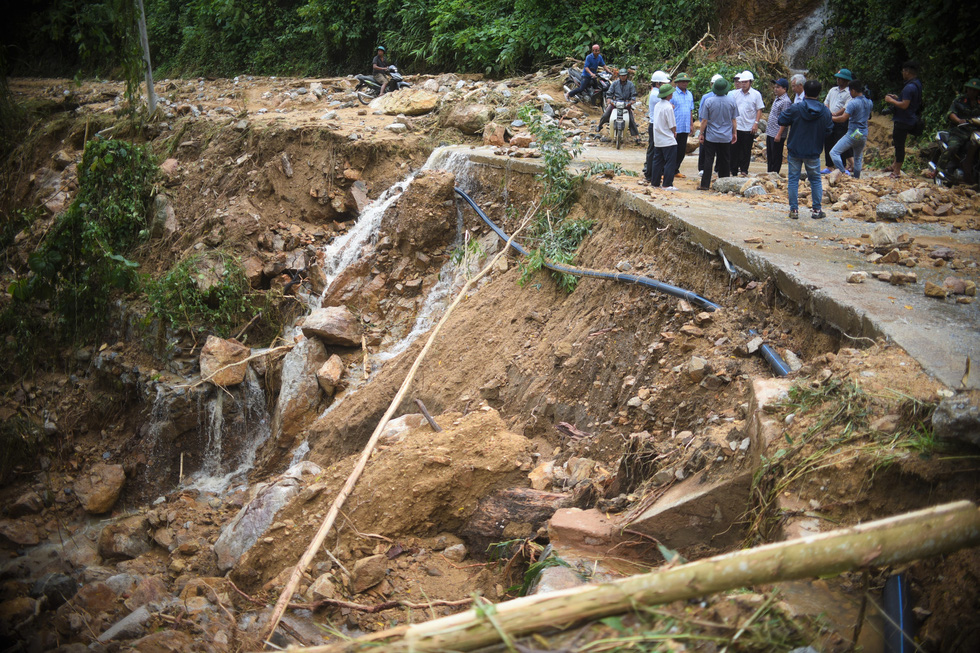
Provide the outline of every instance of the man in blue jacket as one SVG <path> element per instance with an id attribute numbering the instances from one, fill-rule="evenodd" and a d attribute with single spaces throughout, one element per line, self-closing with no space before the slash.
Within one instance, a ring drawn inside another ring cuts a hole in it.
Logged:
<path id="1" fill-rule="evenodd" d="M 801 167 L 805 167 L 811 190 L 811 219 L 821 219 L 827 217 L 821 208 L 823 190 L 821 180 L 820 157 L 825 139 L 833 132 L 833 122 L 830 110 L 817 99 L 822 89 L 820 81 L 810 80 L 804 84 L 804 101 L 793 105 L 779 116 L 778 125 L 791 126 L 787 143 L 788 167 L 789 218 L 798 220 L 798 191 Z"/>
<path id="2" fill-rule="evenodd" d="M 610 72 L 600 52 L 600 45 L 594 44 L 589 55 L 585 59 L 580 87 L 566 94 L 565 98 L 570 101 L 572 97 L 574 97 L 588 90 L 596 81 L 599 69 L 601 68 L 607 72 Z"/>

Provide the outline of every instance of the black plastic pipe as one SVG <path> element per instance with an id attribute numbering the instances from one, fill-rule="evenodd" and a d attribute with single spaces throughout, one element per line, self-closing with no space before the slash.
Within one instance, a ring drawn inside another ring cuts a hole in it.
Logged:
<path id="1" fill-rule="evenodd" d="M 618 273 L 610 273 L 557 264 L 546 261 L 543 266 L 552 270 L 577 276 L 616 280 L 641 285 L 666 294 L 686 300 L 709 312 L 713 312 L 722 308 L 713 302 L 690 291 L 643 276 Z M 477 214 L 505 243 L 509 238 L 506 233 L 485 215 L 485 214 L 467 194 L 459 188 L 455 188 L 455 192 L 471 206 Z M 525 248 L 513 241 L 510 246 L 523 256 L 528 256 Z"/>
<path id="2" fill-rule="evenodd" d="M 908 586 L 904 574 L 896 574 L 887 579 L 883 594 L 883 608 L 886 617 L 884 627 L 885 653 L 906 653 L 918 649 L 912 639 L 912 621 L 909 614 L 911 603 L 908 596 Z"/>
<path id="3" fill-rule="evenodd" d="M 761 344 L 760 351 L 763 357 L 769 364 L 775 375 L 781 377 L 787 376 L 791 370 L 789 366 L 775 350 L 767 344 Z M 749 329 L 749 335 L 758 335 L 755 330 Z"/>

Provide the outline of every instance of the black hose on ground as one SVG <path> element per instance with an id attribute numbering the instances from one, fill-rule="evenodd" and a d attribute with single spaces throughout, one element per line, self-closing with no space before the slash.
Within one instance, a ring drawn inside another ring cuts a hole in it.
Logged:
<path id="1" fill-rule="evenodd" d="M 883 606 L 886 617 L 884 627 L 885 653 L 905 653 L 919 648 L 914 644 L 911 630 L 913 622 L 910 613 L 911 603 L 908 596 L 908 585 L 904 574 L 896 574 L 887 579 L 883 594 Z"/>
<path id="2" fill-rule="evenodd" d="M 781 377 L 787 376 L 791 371 L 789 366 L 775 350 L 767 344 L 761 344 L 760 351 L 763 357 L 769 364 L 775 375 Z M 758 335 L 755 330 L 749 329 L 749 335 Z"/>
<path id="3" fill-rule="evenodd" d="M 577 276 L 616 280 L 641 285 L 666 294 L 686 300 L 709 312 L 713 312 L 722 308 L 713 302 L 690 291 L 643 276 L 618 273 L 612 273 L 573 267 L 546 261 L 544 265 L 548 269 Z M 456 193 L 465 200 L 483 221 L 505 242 L 509 239 L 508 235 L 490 219 L 484 213 L 466 193 L 459 188 L 455 188 Z M 525 249 L 514 241 L 510 246 L 523 256 L 528 255 Z"/>

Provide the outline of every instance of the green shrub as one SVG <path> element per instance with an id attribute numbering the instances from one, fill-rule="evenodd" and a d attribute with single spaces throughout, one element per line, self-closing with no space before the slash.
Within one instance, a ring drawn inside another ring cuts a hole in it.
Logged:
<path id="1" fill-rule="evenodd" d="M 233 334 L 233 330 L 242 326 L 254 315 L 259 294 L 253 293 L 243 269 L 234 257 L 224 252 L 216 251 L 192 256 L 179 263 L 160 279 L 146 281 L 147 294 L 153 312 L 172 327 L 186 329 L 194 333 L 203 333 L 212 331 L 223 338 Z"/>
<path id="2" fill-rule="evenodd" d="M 118 289 L 132 290 L 137 284 L 136 263 L 125 258 L 132 248 L 147 237 L 146 216 L 157 168 L 148 149 L 125 141 L 95 139 L 87 143 L 79 170 L 79 189 L 73 202 L 56 220 L 51 230 L 28 258 L 29 275 L 13 283 L 9 290 L 16 301 L 49 301 L 60 319 L 62 334 L 72 337 L 87 335 L 105 324 L 109 314 L 111 294 Z"/>

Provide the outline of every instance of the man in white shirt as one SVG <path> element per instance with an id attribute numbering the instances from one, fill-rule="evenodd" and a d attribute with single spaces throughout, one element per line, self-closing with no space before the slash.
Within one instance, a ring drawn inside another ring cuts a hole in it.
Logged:
<path id="1" fill-rule="evenodd" d="M 737 111 L 736 121 L 737 127 L 737 138 L 733 151 L 731 173 L 745 176 L 748 172 L 751 155 L 751 150 L 756 134 L 757 127 L 760 120 L 764 103 L 760 92 L 752 87 L 754 76 L 751 72 L 746 70 L 738 76 L 740 87 L 728 94 L 734 98 Z"/>
<path id="2" fill-rule="evenodd" d="M 674 108 L 670 101 L 674 91 L 673 86 L 669 83 L 664 83 L 659 90 L 659 98 L 655 106 L 652 126 L 655 151 L 649 181 L 653 187 L 660 187 L 662 181 L 664 190 L 674 191 L 673 181 L 676 170 L 675 164 L 677 147 L 676 134 L 676 124 Z"/>
<path id="3" fill-rule="evenodd" d="M 655 147 L 653 133 L 654 110 L 658 103 L 659 95 L 659 88 L 665 83 L 669 82 L 670 78 L 662 70 L 658 70 L 651 75 L 651 89 L 648 101 L 648 145 L 645 162 L 643 170 L 643 175 L 645 179 L 649 179 L 652 168 L 652 163 L 655 152 Z"/>
<path id="4" fill-rule="evenodd" d="M 854 79 L 850 69 L 842 68 L 835 75 L 836 87 L 830 88 L 824 101 L 825 106 L 830 110 L 832 118 L 840 116 L 844 113 L 846 105 L 851 99 L 848 87 L 849 82 Z M 836 144 L 848 131 L 846 121 L 842 122 L 835 121 L 832 133 L 824 142 L 825 167 L 821 174 L 829 174 L 834 168 L 834 163 L 830 152 Z M 853 152 L 849 150 L 842 155 L 845 160 L 853 157 Z"/>
<path id="5" fill-rule="evenodd" d="M 797 73 L 790 77 L 789 81 L 791 89 L 793 93 L 792 103 L 795 104 L 803 102 L 805 98 L 804 88 L 803 86 L 806 81 L 806 79 L 804 75 Z"/>

